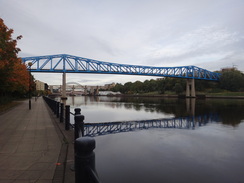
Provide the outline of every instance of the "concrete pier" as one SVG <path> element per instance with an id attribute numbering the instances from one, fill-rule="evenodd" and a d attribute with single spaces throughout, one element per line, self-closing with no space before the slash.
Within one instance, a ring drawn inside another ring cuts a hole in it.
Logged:
<path id="1" fill-rule="evenodd" d="M 186 82 L 186 97 L 196 98 L 194 97 L 196 97 L 195 86 L 195 80 L 193 79 L 187 79 Z"/>
<path id="2" fill-rule="evenodd" d="M 61 99 L 63 100 L 67 100 L 66 91 L 66 73 L 64 72 L 62 76 L 62 94 Z"/>

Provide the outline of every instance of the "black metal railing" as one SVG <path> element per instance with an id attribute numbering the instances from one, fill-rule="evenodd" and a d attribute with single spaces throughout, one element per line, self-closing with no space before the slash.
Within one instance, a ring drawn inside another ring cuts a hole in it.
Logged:
<path id="1" fill-rule="evenodd" d="M 100 182 L 95 168 L 95 154 L 93 151 L 95 148 L 95 139 L 92 137 L 84 137 L 84 117 L 81 113 L 81 109 L 80 108 L 76 108 L 74 109 L 75 113 L 70 112 L 70 107 L 69 105 L 65 105 L 48 97 L 44 96 L 42 97 L 54 113 L 61 123 L 65 122 L 65 130 L 69 131 L 71 126 L 74 131 L 74 136 L 75 164 L 75 181 L 76 183 L 85 182 L 94 183 L 98 183 Z M 70 115 L 74 115 L 74 124 L 70 124 Z"/>
<path id="2" fill-rule="evenodd" d="M 59 117 L 59 122 L 61 123 L 65 122 L 65 130 L 70 130 L 70 127 L 74 127 L 75 126 L 70 123 L 70 114 L 71 114 L 75 115 L 74 114 L 70 112 L 70 107 L 69 105 L 65 105 L 64 107 L 64 104 L 60 102 L 56 101 L 55 100 L 45 96 L 43 96 L 43 98 L 48 105 L 54 113 L 55 114 L 58 119 Z"/>

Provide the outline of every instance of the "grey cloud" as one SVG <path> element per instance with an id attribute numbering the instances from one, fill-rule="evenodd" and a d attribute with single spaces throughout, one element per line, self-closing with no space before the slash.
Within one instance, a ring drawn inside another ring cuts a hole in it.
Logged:
<path id="1" fill-rule="evenodd" d="M 18 56 L 34 56 L 65 53 L 69 54 L 103 61 L 127 64 L 162 66 L 197 65 L 216 70 L 223 65 L 231 65 L 231 63 L 238 65 L 238 68 L 243 68 L 243 61 L 244 31 L 244 21 L 241 20 L 244 16 L 244 0 L 188 0 L 184 1 L 178 0 L 161 0 L 141 1 L 133 0 L 115 1 L 111 0 L 97 1 L 90 1 L 44 0 L 40 1 L 24 0 L 20 1 L 16 0 L 10 0 L 6 1 L 0 0 L 0 15 L 4 20 L 7 26 L 14 29 L 16 35 L 23 35 L 23 39 L 18 44 L 22 51 Z M 88 83 L 102 83 L 110 82 L 114 80 L 124 82 L 128 80 L 141 79 L 133 76 L 114 76 L 82 75 L 82 81 Z M 45 75 L 39 74 L 37 79 L 49 82 L 48 78 Z M 80 75 L 69 75 L 70 79 L 80 81 Z M 60 76 L 52 76 L 57 83 L 61 83 Z"/>
<path id="2" fill-rule="evenodd" d="M 152 52 L 152 58 L 148 61 L 152 64 L 169 64 L 167 63 L 174 64 L 184 62 L 192 64 L 191 60 L 195 59 L 195 64 L 198 64 L 198 60 L 201 60 L 203 56 L 204 58 L 209 57 L 210 62 L 214 57 L 218 60 L 223 58 L 233 53 L 234 51 L 239 54 L 240 47 L 243 43 L 243 39 L 239 33 L 235 32 L 231 32 L 224 28 L 213 26 L 211 27 L 203 27 L 197 30 L 192 31 L 182 36 L 176 41 L 166 45 L 163 45 Z"/>

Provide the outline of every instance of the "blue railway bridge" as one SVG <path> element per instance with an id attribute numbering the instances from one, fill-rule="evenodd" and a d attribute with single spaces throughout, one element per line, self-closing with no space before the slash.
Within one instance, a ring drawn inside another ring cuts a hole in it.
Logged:
<path id="1" fill-rule="evenodd" d="M 194 66 L 168 67 L 157 67 L 147 66 L 133 65 L 113 63 L 101 61 L 80 57 L 64 54 L 59 54 L 57 55 L 38 56 L 30 57 L 23 57 L 22 60 L 27 66 L 31 72 L 42 72 L 63 73 L 63 91 L 65 91 L 66 86 L 66 73 L 78 73 L 111 74 L 134 75 L 154 76 L 161 77 L 167 77 L 182 78 L 187 79 L 186 92 L 186 97 L 195 97 L 195 85 L 194 80 L 197 79 L 202 80 L 219 81 L 220 77 L 220 73 L 213 72 Z M 63 92 L 63 97 L 67 97 L 66 96 L 65 92 Z"/>

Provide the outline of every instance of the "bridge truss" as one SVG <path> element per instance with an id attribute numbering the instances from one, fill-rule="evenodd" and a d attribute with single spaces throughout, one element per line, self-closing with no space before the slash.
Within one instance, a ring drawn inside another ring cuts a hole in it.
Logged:
<path id="1" fill-rule="evenodd" d="M 201 116 L 193 117 L 195 116 L 187 117 L 174 118 L 164 119 L 154 119 L 150 120 L 132 121 L 118 122 L 96 123 L 85 123 L 84 128 L 84 136 L 97 136 L 111 134 L 126 132 L 134 131 L 139 130 L 143 130 L 153 128 L 164 128 L 185 129 L 195 129 L 196 125 L 201 126 L 205 125 L 210 122 L 214 122 L 218 121 L 218 116 L 214 115 L 203 115 L 205 116 Z"/>
<path id="2" fill-rule="evenodd" d="M 114 74 L 137 75 L 154 76 L 167 77 L 171 77 L 191 79 L 196 79 L 207 80 L 218 81 L 220 77 L 220 73 L 213 72 L 194 66 L 169 67 L 157 67 L 134 65 L 130 65 L 114 63 L 99 61 L 91 59 L 80 57 L 64 54 L 57 55 L 40 56 L 32 57 L 23 57 L 22 60 L 32 72 L 46 72 L 69 73 L 86 73 L 109 74 Z M 32 67 L 28 66 L 28 62 L 32 64 Z"/>

